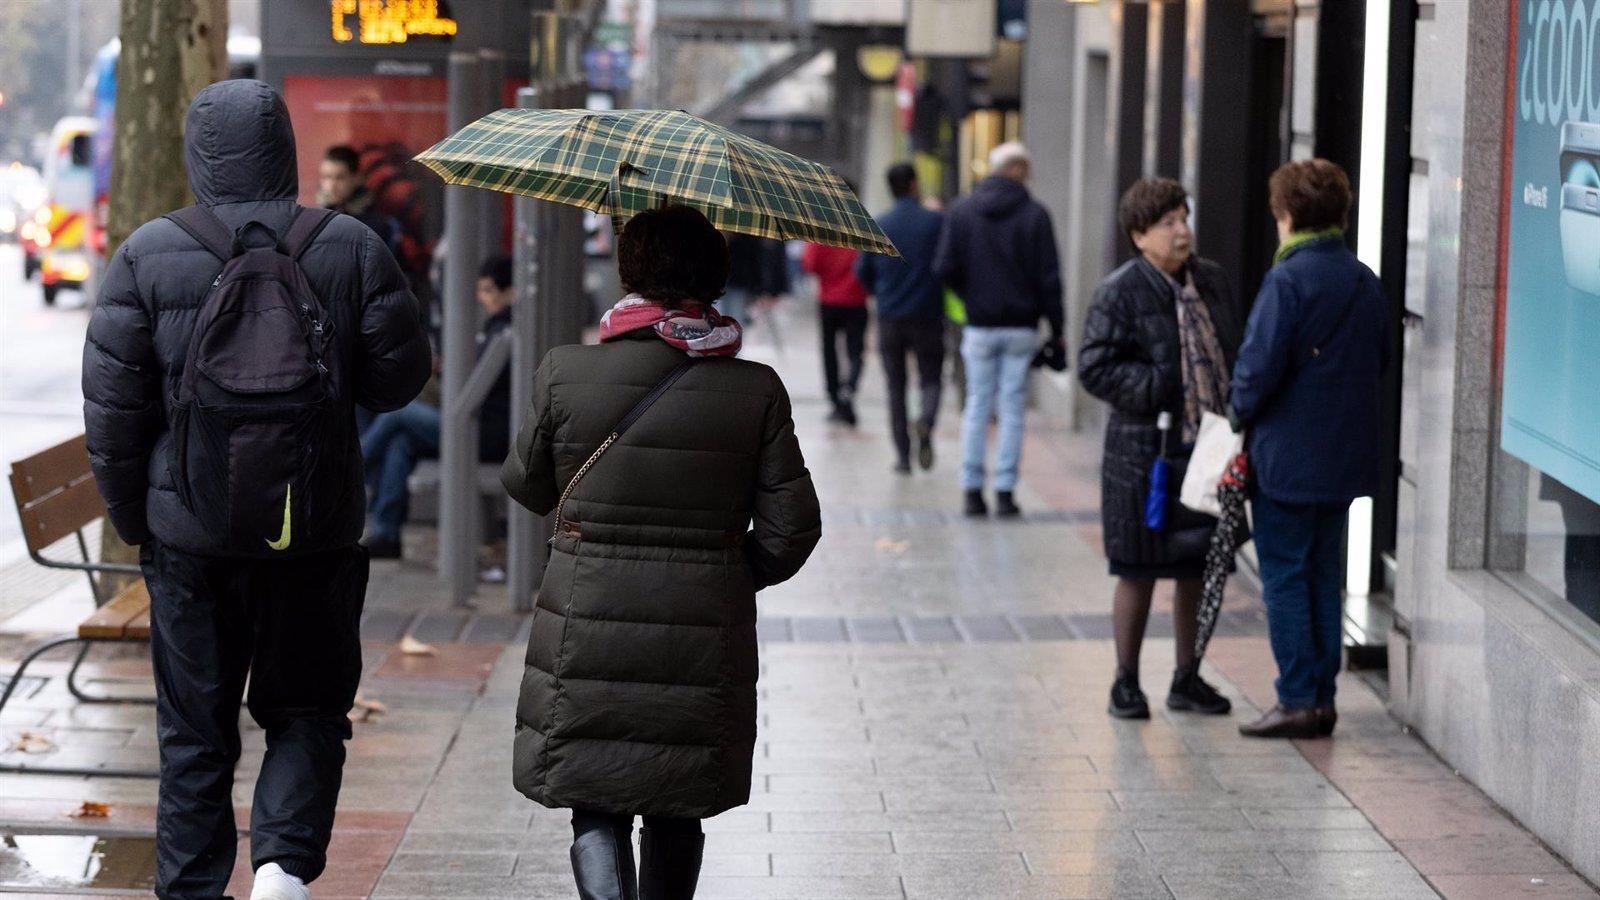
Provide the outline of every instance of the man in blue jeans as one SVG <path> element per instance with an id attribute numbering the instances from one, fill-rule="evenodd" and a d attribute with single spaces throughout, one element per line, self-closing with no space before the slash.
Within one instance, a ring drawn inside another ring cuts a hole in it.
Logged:
<path id="1" fill-rule="evenodd" d="M 967 397 L 962 426 L 962 478 L 967 516 L 981 517 L 989 514 L 984 495 L 988 431 L 998 398 L 999 438 L 994 474 L 997 515 L 1007 519 L 1021 515 L 1014 496 L 1020 465 L 1029 371 L 1039 348 L 1038 328 L 1041 318 L 1050 325 L 1049 350 L 1064 362 L 1062 287 L 1054 231 L 1048 212 L 1032 198 L 1025 186 L 1031 167 L 1029 155 L 1021 143 L 1009 142 L 994 148 L 989 158 L 991 172 L 968 196 L 951 207 L 935 258 L 935 272 L 964 300 L 967 318 L 961 349 L 967 380 Z"/>
<path id="2" fill-rule="evenodd" d="M 437 457 L 441 438 L 441 412 L 437 406 L 418 400 L 399 410 L 378 415 L 361 435 L 361 449 L 367 468 L 369 526 L 365 544 L 372 559 L 395 559 L 401 556 L 400 530 L 406 520 L 408 496 L 407 480 L 420 459 Z M 512 262 L 508 256 L 494 256 L 484 262 L 477 283 L 477 300 L 487 316 L 476 339 L 479 355 L 511 322 L 513 293 L 511 280 Z M 510 375 L 508 366 L 484 400 L 479 416 L 479 460 L 499 462 L 509 450 Z"/>

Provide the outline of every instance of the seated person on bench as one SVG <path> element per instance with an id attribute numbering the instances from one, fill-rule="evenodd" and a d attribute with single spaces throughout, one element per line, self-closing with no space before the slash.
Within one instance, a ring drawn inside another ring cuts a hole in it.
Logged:
<path id="1" fill-rule="evenodd" d="M 396 559 L 400 557 L 400 530 L 406 519 L 408 495 L 407 481 L 419 459 L 437 457 L 441 439 L 441 413 L 438 407 L 418 400 L 399 410 L 378 415 L 360 438 L 367 471 L 369 525 L 365 543 L 372 559 Z M 511 324 L 513 293 L 511 281 L 512 263 L 509 257 L 496 255 L 483 262 L 477 282 L 476 297 L 487 316 L 476 339 L 480 357 L 487 345 Z M 510 377 L 508 365 L 486 397 L 479 414 L 479 460 L 499 463 L 509 451 Z"/>

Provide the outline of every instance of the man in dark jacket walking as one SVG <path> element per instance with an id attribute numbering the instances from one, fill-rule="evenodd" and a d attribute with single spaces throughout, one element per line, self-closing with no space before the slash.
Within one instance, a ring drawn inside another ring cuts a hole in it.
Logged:
<path id="1" fill-rule="evenodd" d="M 912 165 L 901 163 L 891 167 L 886 176 L 896 203 L 878 219 L 880 226 L 901 253 L 900 259 L 865 252 L 857 258 L 855 274 L 862 284 L 877 300 L 880 352 L 888 384 L 891 430 L 897 453 L 896 471 L 907 475 L 911 470 L 911 445 L 906 404 L 907 354 L 915 356 L 922 407 L 917 421 L 918 461 L 923 469 L 933 468 L 934 456 L 932 437 L 940 401 L 945 339 L 942 285 L 932 268 L 943 226 L 943 215 L 923 207 L 917 175 Z"/>
<path id="2" fill-rule="evenodd" d="M 988 511 L 983 495 L 988 426 L 999 395 L 999 441 L 994 476 L 999 516 L 1014 517 L 1021 514 L 1013 498 L 1020 465 L 1028 373 L 1039 347 L 1038 324 L 1042 318 L 1051 327 L 1047 348 L 1064 362 L 1062 287 L 1054 231 L 1048 212 L 1032 198 L 1025 186 L 1030 172 L 1030 158 L 1021 143 L 1009 142 L 994 148 L 989 157 L 991 172 L 968 197 L 951 207 L 936 257 L 935 270 L 965 302 L 967 321 L 961 351 L 967 374 L 967 399 L 962 428 L 963 459 L 962 476 L 968 516 L 985 516 Z"/>
<path id="3" fill-rule="evenodd" d="M 252 897 L 302 900 L 325 864 L 361 662 L 358 627 L 367 578 L 367 557 L 358 543 L 363 525 L 362 464 L 355 433 L 354 404 L 377 410 L 397 409 L 415 396 L 428 376 L 430 352 L 416 300 L 384 241 L 357 220 L 336 214 L 305 246 L 298 263 L 332 330 L 320 357 L 341 427 L 321 430 L 315 465 L 343 468 L 344 495 L 306 498 L 319 508 L 322 538 L 291 544 L 287 497 L 280 556 L 264 559 L 230 556 L 228 536 L 202 524 L 217 511 L 199 505 L 194 473 L 195 448 L 179 445 L 174 399 L 189 356 L 192 331 L 224 262 L 176 222 L 163 217 L 144 224 L 118 249 L 110 264 L 88 330 L 83 367 L 87 443 L 110 520 L 123 540 L 138 547 L 151 600 L 151 649 L 156 682 L 161 781 L 157 818 L 156 896 L 176 900 L 222 897 L 233 868 L 236 842 L 232 796 L 233 771 L 241 752 L 237 713 L 249 675 L 249 711 L 266 733 L 267 749 L 255 791 L 250 832 L 256 884 Z M 292 128 L 282 99 L 261 81 L 235 80 L 212 85 L 197 95 L 186 121 L 186 163 L 193 194 L 244 246 L 271 246 L 296 218 L 297 179 Z M 231 440 L 249 440 L 251 426 L 239 426 Z"/>

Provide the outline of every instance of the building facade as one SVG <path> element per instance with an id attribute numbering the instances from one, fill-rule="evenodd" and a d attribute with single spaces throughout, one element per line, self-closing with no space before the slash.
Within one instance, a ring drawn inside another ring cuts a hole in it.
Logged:
<path id="1" fill-rule="evenodd" d="M 1387 666 L 1391 709 L 1449 762 L 1592 880 L 1600 875 L 1600 775 L 1588 760 L 1600 746 L 1600 422 L 1592 412 L 1600 378 L 1600 27 L 1600 10 L 1579 0 L 1189 0 L 1142 2 L 1031 0 L 1021 127 L 1038 160 L 1035 189 L 1057 216 L 1075 341 L 1095 282 L 1131 251 L 1113 224 L 1116 196 L 1145 173 L 1177 176 L 1190 191 L 1199 252 L 1225 265 L 1246 298 L 1260 284 L 1276 241 L 1266 203 L 1266 175 L 1287 159 L 1326 156 L 1349 170 L 1358 194 L 1350 238 L 1357 252 L 1380 276 L 1390 297 L 1399 364 L 1384 391 L 1386 433 L 1376 436 L 1387 471 L 1382 495 L 1352 509 L 1348 539 L 1352 664 Z M 1097 428 L 1099 406 L 1068 386 L 1051 400 L 1080 428 Z"/>

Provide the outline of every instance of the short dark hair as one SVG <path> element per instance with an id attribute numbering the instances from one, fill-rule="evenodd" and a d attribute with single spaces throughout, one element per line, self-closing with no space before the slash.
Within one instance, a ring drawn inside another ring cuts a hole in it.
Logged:
<path id="1" fill-rule="evenodd" d="M 623 289 L 649 299 L 714 301 L 723 294 L 729 276 L 730 262 L 726 238 L 698 211 L 682 204 L 640 212 L 628 221 L 617 241 L 618 270 Z"/>
<path id="2" fill-rule="evenodd" d="M 1120 226 L 1131 240 L 1134 234 L 1146 231 L 1175 209 L 1188 207 L 1188 195 L 1182 185 L 1174 179 L 1162 177 L 1147 177 L 1137 181 L 1127 189 L 1120 200 L 1118 213 Z"/>
<path id="3" fill-rule="evenodd" d="M 342 144 L 331 146 L 325 151 L 324 159 L 330 161 L 341 163 L 353 174 L 360 172 L 360 155 L 352 146 Z"/>
<path id="4" fill-rule="evenodd" d="M 1295 230 L 1318 230 L 1347 227 L 1349 213 L 1353 200 L 1349 178 L 1340 166 L 1326 159 L 1313 159 L 1287 163 L 1276 170 L 1269 179 L 1269 204 L 1274 217 L 1288 216 Z"/>
<path id="5" fill-rule="evenodd" d="M 890 191 L 895 198 L 901 199 L 911 196 L 918 180 L 918 176 L 914 167 L 907 163 L 897 163 L 889 167 L 886 177 Z"/>
<path id="6" fill-rule="evenodd" d="M 481 265 L 478 274 L 479 279 L 486 278 L 492 280 L 499 290 L 506 290 L 512 285 L 513 275 L 513 265 L 512 260 L 508 255 L 496 254 L 485 259 Z"/>

